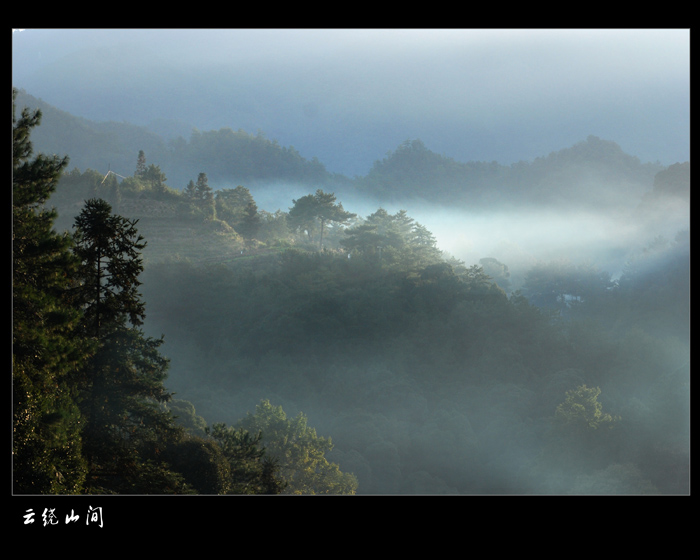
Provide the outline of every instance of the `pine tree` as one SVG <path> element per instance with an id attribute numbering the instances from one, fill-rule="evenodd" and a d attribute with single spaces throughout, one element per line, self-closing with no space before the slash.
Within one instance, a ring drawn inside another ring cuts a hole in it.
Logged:
<path id="1" fill-rule="evenodd" d="M 336 196 L 332 193 L 326 193 L 319 188 L 314 195 L 310 194 L 293 201 L 294 206 L 290 210 L 288 216 L 291 229 L 305 231 L 311 240 L 318 223 L 320 226 L 319 247 L 323 248 L 324 229 L 327 222 L 332 222 L 344 224 L 356 216 L 355 214 L 345 211 L 341 202 L 336 203 Z"/>
<path id="2" fill-rule="evenodd" d="M 150 186 L 156 193 L 161 193 L 166 192 L 166 184 L 167 178 L 158 165 L 151 164 L 140 173 L 140 178 Z"/>
<path id="3" fill-rule="evenodd" d="M 158 352 L 163 340 L 146 337 L 140 328 L 145 317 L 145 304 L 140 299 L 138 278 L 143 269 L 140 251 L 146 246 L 135 227 L 137 222 L 111 213 L 111 206 L 102 199 L 90 199 L 76 220 L 76 254 L 81 262 L 78 275 L 81 283 L 75 294 L 75 304 L 84 309 L 83 334 L 95 340 L 99 346 L 83 371 L 81 407 L 86 418 L 84 444 L 89 471 L 88 488 L 89 492 L 142 493 L 184 492 L 184 482 L 164 466 L 158 464 L 157 456 L 168 444 L 181 436 L 181 430 L 175 426 L 171 415 L 158 405 L 170 399 L 163 385 L 167 373 L 168 361 Z M 149 481 L 157 486 L 143 488 L 143 472 L 149 472 Z"/>
<path id="4" fill-rule="evenodd" d="M 18 121 L 15 117 L 15 90 L 13 96 L 13 369 L 13 492 L 18 493 L 76 493 L 81 491 L 86 469 L 82 457 L 79 434 L 80 414 L 73 397 L 70 372 L 81 364 L 90 350 L 90 345 L 75 334 L 81 313 L 68 304 L 65 297 L 77 264 L 71 252 L 71 238 L 67 235 L 59 235 L 52 229 L 58 213 L 44 208 L 68 162 L 67 158 L 49 157 L 39 154 L 32 160 L 31 130 L 40 124 L 41 112 L 24 109 Z"/>
<path id="5" fill-rule="evenodd" d="M 199 206 L 204 213 L 206 219 L 215 219 L 216 215 L 215 203 L 213 189 L 208 184 L 208 179 L 205 173 L 199 173 L 197 181 L 195 185 L 195 198 Z"/>
<path id="6" fill-rule="evenodd" d="M 143 176 L 146 171 L 146 159 L 145 154 L 143 150 L 139 150 L 137 160 L 137 164 L 134 176 L 138 178 Z"/>
<path id="7" fill-rule="evenodd" d="M 237 231 L 246 239 L 254 239 L 260 228 L 260 217 L 257 206 L 253 201 L 247 205 L 242 219 L 238 225 Z"/>
<path id="8" fill-rule="evenodd" d="M 230 479 L 226 493 L 231 494 L 281 494 L 286 485 L 281 478 L 278 461 L 265 455 L 265 451 L 261 444 L 262 433 L 255 436 L 241 428 L 228 427 L 222 423 L 215 423 L 209 431 L 207 427 L 207 432 L 220 447 L 229 464 L 229 475 Z"/>
<path id="9" fill-rule="evenodd" d="M 259 217 L 257 207 L 253 197 L 248 189 L 240 185 L 233 189 L 221 189 L 216 191 L 215 201 L 216 213 L 217 219 L 225 221 L 239 233 L 244 237 L 252 238 L 257 232 L 257 228 L 259 225 Z"/>
<path id="10" fill-rule="evenodd" d="M 183 190 L 183 196 L 188 200 L 195 200 L 196 198 L 196 191 L 194 181 L 190 180 L 187 185 Z"/>

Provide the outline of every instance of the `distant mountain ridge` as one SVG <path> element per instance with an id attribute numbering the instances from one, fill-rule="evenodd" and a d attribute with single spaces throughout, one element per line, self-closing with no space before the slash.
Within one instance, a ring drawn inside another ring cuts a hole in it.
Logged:
<path id="1" fill-rule="evenodd" d="M 362 194 L 378 201 L 413 199 L 453 205 L 543 203 L 577 202 L 594 204 L 607 203 L 627 197 L 637 199 L 653 189 L 655 175 L 665 168 L 659 164 L 645 163 L 624 152 L 616 143 L 592 136 L 572 146 L 528 162 L 503 165 L 496 162 L 461 162 L 431 151 L 421 140 L 406 140 L 396 150 L 374 164 L 365 177 L 350 178 L 329 172 L 317 158 L 306 160 L 292 147 L 281 146 L 276 140 L 268 140 L 261 131 L 255 135 L 226 128 L 203 132 L 193 129 L 189 138 L 175 135 L 189 127 L 184 123 L 158 123 L 160 133 L 130 123 L 94 122 L 60 110 L 20 90 L 17 99 L 17 111 L 25 107 L 42 109 L 43 119 L 33 138 L 36 151 L 70 156 L 69 169 L 112 171 L 126 177 L 134 173 L 138 151 L 143 150 L 148 162 L 159 166 L 166 175 L 168 185 L 180 190 L 200 172 L 207 173 L 214 188 L 218 185 L 292 183 L 308 185 L 310 192 L 317 188 Z"/>
<path id="2" fill-rule="evenodd" d="M 415 197 L 460 204 L 471 204 L 475 202 L 504 204 L 511 200 L 545 203 L 562 199 L 583 201 L 582 197 L 590 197 L 592 189 L 608 203 L 610 196 L 638 196 L 652 189 L 654 177 L 663 167 L 656 164 L 642 164 L 638 158 L 626 154 L 615 142 L 603 140 L 591 135 L 586 140 L 530 162 L 521 162 L 511 165 L 502 165 L 497 162 L 459 162 L 431 151 L 419 140 L 406 141 L 384 159 L 376 162 L 366 177 L 357 181 L 361 190 L 391 198 Z"/>

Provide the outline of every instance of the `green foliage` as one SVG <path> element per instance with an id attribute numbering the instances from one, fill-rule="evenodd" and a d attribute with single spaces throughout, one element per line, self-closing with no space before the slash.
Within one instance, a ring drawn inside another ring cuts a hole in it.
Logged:
<path id="1" fill-rule="evenodd" d="M 18 96 L 18 105 L 41 110 L 43 115 L 42 124 L 32 136 L 38 150 L 46 154 L 61 153 L 69 154 L 73 166 L 82 169 L 95 169 L 101 172 L 102 178 L 109 168 L 125 176 L 130 175 L 134 165 L 133 154 L 137 145 L 155 161 L 160 161 L 166 169 L 171 167 L 165 162 L 170 155 L 165 141 L 144 127 L 136 126 L 122 122 L 94 122 L 68 114 L 20 90 Z"/>
<path id="2" fill-rule="evenodd" d="M 565 401 L 558 406 L 555 413 L 555 421 L 568 429 L 576 430 L 601 429 L 611 429 L 619 419 L 602 411 L 602 405 L 597 399 L 601 392 L 600 388 L 589 388 L 583 385 L 574 390 L 567 391 Z"/>
<path id="3" fill-rule="evenodd" d="M 115 328 L 123 326 L 125 319 L 135 326 L 141 325 L 145 314 L 145 305 L 139 298 L 139 275 L 144 270 L 140 253 L 145 246 L 142 236 L 137 234 L 136 221 L 112 214 L 112 207 L 105 201 L 98 198 L 86 201 L 83 209 L 75 221 L 76 233 L 76 246 L 74 252 L 81 262 L 79 273 L 81 284 L 74 294 L 76 305 L 84 308 L 86 333 L 97 338 Z"/>
<path id="4" fill-rule="evenodd" d="M 70 171 L 66 172 L 61 175 L 56 193 L 51 198 L 52 203 L 60 205 L 68 205 L 83 200 L 100 196 L 106 194 L 106 190 L 102 189 L 103 185 L 104 175 L 92 169 L 88 169 L 81 173 L 80 169 L 75 168 Z"/>
<path id="5" fill-rule="evenodd" d="M 411 270 L 442 261 L 442 253 L 437 247 L 435 238 L 426 228 L 409 217 L 406 211 L 402 210 L 392 215 L 381 208 L 356 225 L 344 231 L 347 237 L 341 241 L 341 245 L 350 252 L 353 258 L 358 257 L 374 261 L 380 266 L 402 270 Z"/>
<path id="6" fill-rule="evenodd" d="M 618 283 L 597 268 L 562 262 L 532 268 L 522 291 L 508 295 L 509 265 L 489 258 L 470 265 L 443 257 L 432 234 L 402 211 L 392 215 L 382 209 L 356 221 L 332 195 L 319 191 L 295 201 L 289 213 L 260 211 L 247 187 L 211 192 L 204 172 L 181 193 L 168 187 L 159 166 L 147 166 L 142 149 L 132 178 L 93 170 L 66 172 L 62 158 L 30 157 L 27 131 L 38 123 L 29 112 L 15 123 L 13 195 L 13 490 L 22 492 L 187 493 L 512 493 L 685 493 L 689 460 L 689 235 L 660 239 L 629 261 Z M 571 195 L 578 188 L 589 200 L 606 194 L 581 188 L 594 180 L 650 185 L 650 169 L 627 157 L 615 146 L 594 138 L 527 165 L 459 164 L 432 153 L 419 142 L 407 142 L 372 169 L 369 180 L 355 181 L 369 192 L 401 193 L 474 204 L 504 196 L 514 204 Z M 172 143 L 176 161 L 140 141 L 129 146 L 145 146 L 173 177 L 190 177 L 204 167 L 217 182 L 236 173 L 269 176 L 319 171 L 319 162 L 298 166 L 302 158 L 262 138 L 225 130 Z M 683 187 L 675 167 L 657 178 L 659 193 L 645 198 L 648 205 Z M 271 400 L 313 416 L 316 429 L 334 438 L 318 437 L 303 413 L 291 419 Z M 74 236 L 54 233 L 68 228 L 78 207 L 83 207 Z M 198 403 L 166 402 L 170 388 Z M 47 209 L 48 202 L 59 204 L 62 219 Z M 227 420 L 208 429 L 204 417 Z M 265 396 L 255 414 L 240 415 Z M 167 338 L 151 339 L 144 332 L 165 332 Z M 602 412 L 603 403 L 624 419 Z M 324 171 L 314 189 L 328 179 Z"/>
<path id="7" fill-rule="evenodd" d="M 80 367 L 91 349 L 91 343 L 76 336 L 80 313 L 69 304 L 65 296 L 78 263 L 70 251 L 72 242 L 67 235 L 58 235 L 53 228 L 57 213 L 42 207 L 54 190 L 68 159 L 34 154 L 29 133 L 40 123 L 41 113 L 23 110 L 20 119 L 15 118 L 13 93 L 13 206 L 12 335 L 13 435 L 12 446 L 13 468 L 13 492 L 18 493 L 78 493 L 82 488 L 86 468 L 82 455 L 79 433 L 80 419 L 70 378 L 73 368 Z"/>
<path id="8" fill-rule="evenodd" d="M 258 212 L 257 206 L 250 192 L 246 187 L 238 186 L 234 189 L 221 189 L 216 191 L 215 200 L 217 217 L 225 221 L 246 239 L 251 239 L 257 236 L 261 223 L 261 218 Z"/>
<path id="9" fill-rule="evenodd" d="M 217 210 L 213 190 L 209 185 L 206 173 L 199 173 L 196 183 L 192 181 L 189 182 L 183 192 L 184 198 L 191 203 L 192 207 L 197 210 L 193 214 L 207 220 L 214 220 L 217 216 Z"/>
<path id="10" fill-rule="evenodd" d="M 529 467 L 529 475 L 545 493 L 584 493 L 585 480 L 593 480 L 607 467 L 620 462 L 620 444 L 617 427 L 621 418 L 602 412 L 602 404 L 597 400 L 602 391 L 598 387 L 590 388 L 584 384 L 566 392 L 565 400 L 557 406 L 551 425 L 552 429 L 546 435 L 543 445 L 537 458 L 533 460 Z"/>
<path id="11" fill-rule="evenodd" d="M 139 178 L 157 193 L 165 192 L 167 178 L 158 165 L 151 164 L 139 174 Z"/>
<path id="12" fill-rule="evenodd" d="M 172 414 L 178 425 L 182 426 L 190 435 L 202 437 L 206 435 L 207 424 L 205 419 L 196 413 L 194 405 L 188 401 L 180 399 L 171 399 L 167 404 L 167 408 Z"/>
<path id="13" fill-rule="evenodd" d="M 238 225 L 238 230 L 243 237 L 247 239 L 252 239 L 256 237 L 260 229 L 261 221 L 257 206 L 253 201 L 246 206 L 241 222 Z"/>
<path id="14" fill-rule="evenodd" d="M 278 245 L 289 245 L 289 227 L 287 223 L 287 214 L 279 210 L 272 212 L 262 210 L 257 213 L 259 224 L 256 236 L 259 240 L 271 246 Z"/>
<path id="15" fill-rule="evenodd" d="M 189 436 L 170 445 L 165 449 L 164 456 L 171 468 L 182 476 L 188 487 L 198 494 L 226 494 L 230 486 L 231 476 L 229 462 L 220 446 L 214 441 L 208 438 L 200 436 Z"/>
<path id="16" fill-rule="evenodd" d="M 318 232 L 319 238 L 319 247 L 323 248 L 324 229 L 327 223 L 345 224 L 356 215 L 345 211 L 341 203 L 336 201 L 334 193 L 325 193 L 319 188 L 314 195 L 310 194 L 293 201 L 294 206 L 288 212 L 287 222 L 291 231 L 305 233 L 311 242 Z"/>
<path id="17" fill-rule="evenodd" d="M 226 493 L 233 494 L 280 494 L 287 485 L 279 473 L 278 461 L 265 456 L 266 450 L 261 446 L 262 433 L 253 436 L 247 430 L 240 428 L 228 427 L 223 423 L 215 423 L 208 432 L 219 445 L 228 462 L 230 469 L 230 478 Z"/>
<path id="18" fill-rule="evenodd" d="M 354 494 L 357 489 L 357 480 L 352 474 L 342 473 L 337 465 L 328 461 L 324 455 L 333 448 L 330 438 L 317 437 L 316 430 L 308 426 L 307 418 L 301 413 L 289 420 L 280 406 L 274 406 L 267 400 L 263 400 L 256 408 L 255 414 L 250 413 L 237 424 L 249 433 L 261 433 L 261 441 L 269 455 L 275 459 L 279 466 L 281 479 L 287 485 L 283 493 L 296 494 Z"/>
<path id="19" fill-rule="evenodd" d="M 111 206 L 102 200 L 88 200 L 76 221 L 76 244 L 74 252 L 81 261 L 77 276 L 79 283 L 73 292 L 73 304 L 83 310 L 82 329 L 86 336 L 97 341 L 98 347 L 78 377 L 80 387 L 81 405 L 85 419 L 83 438 L 89 470 L 88 489 L 94 492 L 132 492 L 146 461 L 157 454 L 178 433 L 169 414 L 157 405 L 170 399 L 163 385 L 167 372 L 168 362 L 157 350 L 163 341 L 147 337 L 139 328 L 145 316 L 145 305 L 138 290 L 140 285 L 139 276 L 143 269 L 140 252 L 145 246 L 135 227 L 135 222 L 111 213 Z M 166 477 L 160 479 L 167 488 L 173 487 Z"/>
<path id="20" fill-rule="evenodd" d="M 199 267 L 176 263 L 150 268 L 148 302 L 159 316 L 158 329 L 180 324 L 187 317 L 187 329 L 168 329 L 174 341 L 173 352 L 187 363 L 176 376 L 182 392 L 195 391 L 213 412 L 225 407 L 228 399 L 239 403 L 259 395 L 282 395 L 299 410 L 312 410 L 324 430 L 333 435 L 334 450 L 325 452 L 326 459 L 358 475 L 358 492 L 405 491 L 421 480 L 437 490 L 461 492 L 510 491 L 524 488 L 565 494 L 576 485 L 576 477 L 589 475 L 623 459 L 624 429 L 591 429 L 588 424 L 562 423 L 558 430 L 548 431 L 556 406 L 566 400 L 565 390 L 602 385 L 618 411 L 637 381 L 660 379 L 655 372 L 668 358 L 650 359 L 659 353 L 652 345 L 638 360 L 631 358 L 640 351 L 609 337 L 596 318 L 604 311 L 614 313 L 612 305 L 590 307 L 591 298 L 581 302 L 581 308 L 594 309 L 585 321 L 575 316 L 565 324 L 533 305 L 520 292 L 508 297 L 479 266 L 445 260 L 414 269 L 378 268 L 368 255 L 296 250 L 238 260 L 230 267 Z M 450 433 L 469 424 L 473 436 L 452 447 L 441 444 L 441 423 L 449 423 L 437 410 L 452 410 Z M 676 400 L 679 396 L 642 393 L 637 393 L 651 412 L 664 399 Z M 499 471 L 509 464 L 523 465 L 517 474 Z M 273 406 L 269 414 L 287 430 L 292 419 L 276 420 Z M 362 416 L 368 419 L 360 428 L 348 420 Z M 259 427 L 234 424 L 255 435 Z M 659 430 L 662 424 L 650 417 L 644 421 Z M 200 372 L 195 383 L 190 372 L 195 368 Z M 426 457 L 420 450 L 432 450 L 435 456 Z M 669 434 L 679 431 L 665 422 Z M 272 446 L 263 441 L 270 457 Z M 597 418 L 603 426 L 608 416 Z"/>
<path id="21" fill-rule="evenodd" d="M 137 162 L 136 169 L 134 175 L 135 177 L 139 177 L 143 176 L 146 172 L 146 159 L 145 154 L 143 150 L 139 150 L 137 158 Z"/>
<path id="22" fill-rule="evenodd" d="M 310 251 L 303 247 L 237 259 L 226 266 L 201 268 L 175 263 L 151 268 L 149 302 L 160 317 L 159 328 L 177 324 L 187 316 L 187 330 L 172 328 L 177 354 L 188 362 L 176 375 L 184 390 L 223 392 L 240 403 L 260 395 L 282 396 L 299 410 L 313 410 L 337 445 L 326 455 L 357 474 L 361 492 L 396 491 L 412 487 L 410 481 L 429 481 L 434 489 L 470 492 L 531 487 L 565 494 L 576 484 L 576 480 L 621 459 L 622 430 L 574 429 L 575 424 L 549 433 L 548 420 L 565 397 L 564 391 L 584 385 L 602 387 L 617 410 L 628 397 L 635 371 L 648 381 L 658 379 L 653 359 L 637 370 L 631 343 L 624 345 L 610 335 L 609 326 L 627 332 L 631 315 L 621 314 L 633 285 L 631 275 L 616 285 L 598 268 L 562 262 L 559 268 L 542 266 L 526 286 L 533 297 L 542 287 L 542 300 L 517 292 L 508 297 L 498 282 L 508 281 L 508 265 L 490 258 L 469 267 L 454 259 L 444 259 L 430 233 L 403 212 L 392 215 L 382 209 L 344 230 L 343 251 Z M 477 444 L 451 449 L 429 441 L 439 437 L 439 421 L 430 432 L 424 427 L 440 401 L 467 417 Z M 355 410 L 372 412 L 366 441 L 351 437 L 326 418 Z M 524 398 L 495 418 L 490 413 L 503 407 L 501 385 Z M 523 464 L 517 479 L 498 472 L 499 461 Z M 564 371 L 577 371 L 566 386 L 554 383 L 551 378 Z M 290 217 L 281 212 L 263 218 L 278 227 Z M 648 399 L 655 403 L 679 397 L 658 393 Z M 418 458 L 421 447 L 445 456 Z M 675 268 L 667 270 L 668 281 L 677 282 L 681 276 Z M 561 477 L 548 484 L 549 469 L 559 469 Z M 308 221 L 311 228 L 318 241 L 320 222 Z M 492 388 L 482 404 L 475 395 Z M 299 205 L 313 209 L 311 195 Z M 565 321 L 555 314 L 560 307 L 568 314 Z M 200 372 L 195 383 L 189 378 L 194 368 Z M 668 309 L 668 318 L 677 320 L 679 313 Z M 385 379 L 379 371 L 391 372 L 391 380 Z M 631 296 L 630 309 L 641 300 Z M 677 310 L 684 299 L 677 293 Z M 541 460 L 538 468 L 525 467 Z M 459 469 L 450 462 L 462 461 Z"/>

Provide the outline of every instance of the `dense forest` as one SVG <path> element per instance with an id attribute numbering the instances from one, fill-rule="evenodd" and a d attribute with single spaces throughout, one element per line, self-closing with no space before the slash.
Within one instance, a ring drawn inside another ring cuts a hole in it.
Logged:
<path id="1" fill-rule="evenodd" d="M 690 164 L 645 164 L 596 136 L 528 164 L 460 163 L 432 152 L 420 141 L 407 141 L 374 165 L 366 177 L 344 178 L 263 136 L 225 129 L 166 140 L 124 124 L 94 125 L 46 107 L 23 110 L 13 129 L 13 489 L 16 494 L 650 494 L 689 494 L 690 274 L 688 220 L 666 220 L 685 213 L 689 205 Z M 536 261 L 520 269 L 487 254 L 477 262 L 464 262 L 440 249 L 435 235 L 412 215 L 423 200 L 452 207 L 533 206 L 613 207 L 653 235 L 625 253 L 620 275 L 576 257 Z M 260 201 L 276 183 L 301 185 L 304 191 L 265 209 Z M 68 157 L 37 155 L 31 144 L 43 131 L 44 153 L 66 153 Z M 408 209 L 386 210 L 397 201 Z"/>

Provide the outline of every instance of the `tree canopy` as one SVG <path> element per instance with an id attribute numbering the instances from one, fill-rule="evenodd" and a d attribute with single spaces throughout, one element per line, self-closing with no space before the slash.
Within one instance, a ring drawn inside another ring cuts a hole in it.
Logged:
<path id="1" fill-rule="evenodd" d="M 318 233 L 319 247 L 323 248 L 324 229 L 327 223 L 344 224 L 356 216 L 355 214 L 345 211 L 341 203 L 336 201 L 336 196 L 332 193 L 326 193 L 319 188 L 315 194 L 310 194 L 293 201 L 293 205 L 288 214 L 287 222 L 291 229 L 306 233 L 310 241 Z"/>
<path id="2" fill-rule="evenodd" d="M 324 455 L 333 448 L 330 438 L 319 437 L 314 429 L 309 426 L 306 416 L 300 412 L 295 418 L 288 418 L 280 406 L 274 406 L 267 400 L 263 400 L 257 406 L 254 414 L 250 413 L 239 422 L 238 426 L 249 433 L 259 433 L 266 450 L 279 465 L 281 478 L 285 486 L 284 493 L 297 494 L 354 494 L 357 489 L 357 479 L 352 475 L 341 472 L 337 464 L 329 462 Z"/>
<path id="3" fill-rule="evenodd" d="M 13 102 L 13 182 L 12 249 L 13 255 L 12 300 L 13 470 L 13 491 L 20 493 L 74 493 L 82 487 L 86 471 L 79 435 L 79 416 L 71 376 L 73 369 L 81 366 L 92 347 L 92 342 L 77 336 L 80 312 L 71 305 L 66 296 L 79 262 L 71 251 L 70 236 L 58 234 L 53 228 L 57 212 L 45 208 L 45 204 L 56 187 L 60 174 L 67 164 L 67 158 L 34 155 L 29 133 L 40 123 L 42 112 L 23 110 L 19 119 L 15 115 Z"/>
<path id="4" fill-rule="evenodd" d="M 405 210 L 392 213 L 381 207 L 362 219 L 347 211 L 336 196 L 309 182 L 309 195 L 295 199 L 287 212 L 257 209 L 258 185 L 227 182 L 214 154 L 217 136 L 229 148 L 243 138 L 229 132 L 197 138 L 204 157 L 187 162 L 191 181 L 184 191 L 169 186 L 158 165 L 146 165 L 145 150 L 135 149 L 137 172 L 130 177 L 90 169 L 65 172 L 66 158 L 34 156 L 27 139 L 39 116 L 28 112 L 13 121 L 13 491 L 20 493 L 345 494 L 380 493 L 686 493 L 689 458 L 689 235 L 661 236 L 630 257 L 620 275 L 612 276 L 572 251 L 567 259 L 516 264 L 498 254 L 467 264 L 440 251 L 434 235 Z M 504 194 L 498 181 L 523 176 L 523 199 L 535 184 L 543 197 L 577 188 L 574 170 L 590 171 L 583 179 L 634 175 L 641 167 L 612 146 L 593 137 L 570 150 L 512 168 L 490 164 L 459 165 L 410 142 L 373 169 L 373 178 L 400 192 L 395 176 L 428 196 Z M 673 195 L 688 170 L 675 168 L 658 177 L 658 192 L 643 198 L 635 219 L 662 197 L 683 208 L 685 197 Z M 434 177 L 452 175 L 456 182 L 440 184 Z M 172 150 L 192 155 L 180 141 Z M 258 137 L 255 145 L 279 148 Z"/>

